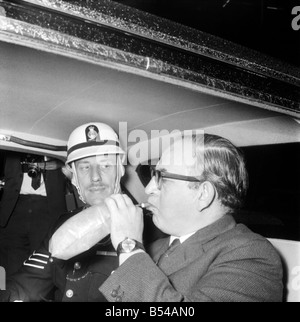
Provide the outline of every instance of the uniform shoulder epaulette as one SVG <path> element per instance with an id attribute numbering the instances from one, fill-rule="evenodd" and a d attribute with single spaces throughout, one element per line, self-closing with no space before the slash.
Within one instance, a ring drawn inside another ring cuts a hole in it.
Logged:
<path id="1" fill-rule="evenodd" d="M 50 258 L 50 256 L 49 254 L 37 253 L 35 250 L 31 256 L 25 261 L 24 261 L 23 265 L 43 270 L 48 263 Z"/>

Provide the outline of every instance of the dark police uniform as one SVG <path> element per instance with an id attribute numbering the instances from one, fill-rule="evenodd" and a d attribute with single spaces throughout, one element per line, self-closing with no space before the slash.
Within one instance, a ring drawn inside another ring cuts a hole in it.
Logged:
<path id="1" fill-rule="evenodd" d="M 58 227 L 69 218 L 82 210 L 82 208 L 62 216 L 57 224 L 50 232 L 40 249 L 36 250 L 24 263 L 21 269 L 15 274 L 9 278 L 7 282 L 6 291 L 0 293 L 0 300 L 5 301 L 43 301 L 84 302 L 107 301 L 98 289 L 107 278 L 119 265 L 119 261 L 114 250 L 109 237 L 106 238 L 90 250 L 71 259 L 66 261 L 52 258 L 48 250 L 49 240 Z"/>

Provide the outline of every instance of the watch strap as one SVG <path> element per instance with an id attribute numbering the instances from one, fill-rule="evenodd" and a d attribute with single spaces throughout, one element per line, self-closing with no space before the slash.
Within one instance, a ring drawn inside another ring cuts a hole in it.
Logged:
<path id="1" fill-rule="evenodd" d="M 125 253 L 125 254 L 129 254 L 136 250 L 140 249 L 144 251 L 145 251 L 144 245 L 136 240 L 128 238 L 126 238 L 126 239 L 119 243 L 118 247 L 117 248 L 117 255 L 120 256 L 120 254 Z M 123 247 L 123 243 L 127 241 L 131 241 L 135 242 L 135 245 L 133 249 L 131 250 L 125 250 Z"/>

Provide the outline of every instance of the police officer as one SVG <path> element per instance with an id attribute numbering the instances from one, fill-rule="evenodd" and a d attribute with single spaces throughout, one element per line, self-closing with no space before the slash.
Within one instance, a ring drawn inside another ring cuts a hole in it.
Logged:
<path id="1" fill-rule="evenodd" d="M 124 166 L 125 152 L 121 149 L 118 137 L 112 128 L 102 123 L 89 123 L 78 127 L 71 134 L 68 141 L 68 151 L 66 165 L 64 169 L 65 174 L 77 189 L 80 198 L 84 203 L 84 207 L 61 216 L 59 221 L 50 231 L 42 246 L 31 255 L 24 263 L 21 269 L 7 281 L 7 292 L 1 292 L 0 297 L 2 301 L 77 301 L 106 301 L 98 288 L 118 265 L 118 258 L 111 244 L 109 236 L 88 251 L 67 261 L 60 260 L 52 257 L 49 251 L 49 241 L 56 229 L 72 216 L 81 211 L 86 207 L 102 204 L 105 199 L 112 194 L 120 192 L 120 180 L 124 173 Z"/>

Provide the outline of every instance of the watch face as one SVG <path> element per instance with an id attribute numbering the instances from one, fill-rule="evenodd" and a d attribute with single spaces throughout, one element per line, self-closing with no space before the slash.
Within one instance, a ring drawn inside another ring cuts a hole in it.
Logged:
<path id="1" fill-rule="evenodd" d="M 136 243 L 135 241 L 130 239 L 127 239 L 123 241 L 122 244 L 122 248 L 124 252 L 128 253 L 132 251 L 135 247 Z"/>

